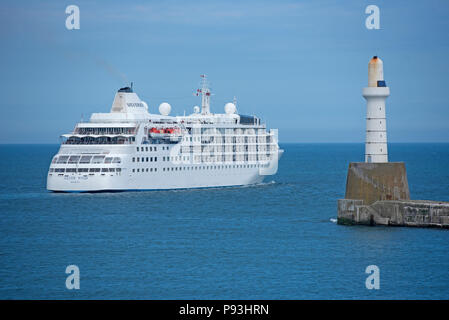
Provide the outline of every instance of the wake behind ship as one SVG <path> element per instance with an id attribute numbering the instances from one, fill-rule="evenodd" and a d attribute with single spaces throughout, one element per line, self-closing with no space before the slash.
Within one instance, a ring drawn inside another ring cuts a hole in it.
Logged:
<path id="1" fill-rule="evenodd" d="M 76 192 L 126 190 L 151 190 L 248 185 L 262 182 L 267 175 L 274 175 L 277 171 L 279 158 L 283 151 L 279 149 L 277 129 L 268 130 L 258 117 L 237 114 L 236 103 L 226 103 L 224 114 L 214 114 L 210 112 L 210 92 L 205 75 L 202 75 L 202 86 L 195 95 L 201 95 L 202 109 L 195 105 L 193 114 L 186 116 L 170 116 L 171 106 L 164 102 L 159 107 L 159 114 L 150 114 L 148 105 L 138 97 L 131 87 L 121 88 L 116 94 L 109 113 L 93 113 L 89 122 L 79 122 L 72 133 L 62 135 L 63 141 L 58 152 L 52 159 L 47 178 L 47 189 L 51 191 Z"/>

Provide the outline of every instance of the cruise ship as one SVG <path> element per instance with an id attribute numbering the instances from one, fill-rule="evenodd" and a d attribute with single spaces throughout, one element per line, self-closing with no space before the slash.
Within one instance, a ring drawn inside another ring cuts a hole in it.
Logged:
<path id="1" fill-rule="evenodd" d="M 202 75 L 201 87 L 194 93 L 201 98 L 201 107 L 195 106 L 192 114 L 181 116 L 170 116 L 171 106 L 165 102 L 161 103 L 158 109 L 159 113 L 151 113 L 147 103 L 141 100 L 133 90 L 132 86 L 119 89 L 115 96 L 109 113 L 93 113 L 88 122 L 78 122 L 71 133 L 61 135 L 62 142 L 58 152 L 51 161 L 47 179 L 47 189 L 56 192 L 81 192 L 176 189 L 237 186 L 261 183 L 266 176 L 277 174 L 278 161 L 283 152 L 278 146 L 278 129 L 269 129 L 258 117 L 238 114 L 235 100 L 224 105 L 224 113 L 211 113 L 210 106 L 211 93 L 206 76 Z"/>

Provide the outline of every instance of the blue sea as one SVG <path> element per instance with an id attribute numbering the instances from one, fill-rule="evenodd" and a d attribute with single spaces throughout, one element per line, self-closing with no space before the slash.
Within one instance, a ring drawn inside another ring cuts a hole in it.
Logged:
<path id="1" fill-rule="evenodd" d="M 449 230 L 388 227 L 342 226 L 335 224 L 337 199 L 344 197 L 347 168 L 350 161 L 362 161 L 364 152 L 364 144 L 282 144 L 285 152 L 280 162 L 278 174 L 255 186 L 172 191 L 64 194 L 47 192 L 45 188 L 47 171 L 51 159 L 58 149 L 58 145 L 0 145 L 0 298 L 5 299 L 449 299 Z M 405 161 L 412 198 L 449 201 L 449 144 L 389 144 L 390 161 Z M 67 265 L 77 265 L 80 271 L 80 290 L 68 290 L 65 285 Z M 374 264 L 380 269 L 380 290 L 367 290 L 365 268 Z"/>

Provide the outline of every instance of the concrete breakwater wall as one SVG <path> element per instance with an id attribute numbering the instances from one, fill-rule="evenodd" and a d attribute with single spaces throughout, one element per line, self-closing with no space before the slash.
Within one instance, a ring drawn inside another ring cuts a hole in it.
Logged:
<path id="1" fill-rule="evenodd" d="M 337 223 L 351 225 L 357 224 L 368 225 L 378 225 L 449 228 L 449 202 L 418 200 L 410 200 L 410 195 L 405 166 L 404 162 L 392 162 L 390 163 L 350 163 L 348 170 L 345 199 L 338 199 L 338 210 Z"/>
<path id="2" fill-rule="evenodd" d="M 449 228 L 449 202 L 444 202 L 421 200 L 382 200 L 366 205 L 363 200 L 353 199 L 338 199 L 338 223 L 341 224 L 351 225 L 355 224 L 370 225 L 408 226 L 411 227 L 432 227 Z"/>

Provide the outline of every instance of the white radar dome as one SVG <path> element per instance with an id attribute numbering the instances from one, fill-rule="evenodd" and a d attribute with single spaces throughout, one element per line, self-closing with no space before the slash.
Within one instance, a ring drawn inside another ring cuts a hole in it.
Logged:
<path id="1" fill-rule="evenodd" d="M 234 103 L 226 103 L 225 107 L 224 107 L 226 114 L 232 114 L 236 113 L 236 107 Z"/>
<path id="2" fill-rule="evenodd" d="M 168 116 L 170 114 L 171 110 L 171 105 L 165 102 L 161 103 L 159 107 L 159 111 L 161 115 Z"/>
<path id="3" fill-rule="evenodd" d="M 199 113 L 200 111 L 200 110 L 199 106 L 194 106 L 193 111 L 194 109 L 194 113 Z"/>

